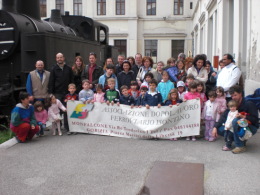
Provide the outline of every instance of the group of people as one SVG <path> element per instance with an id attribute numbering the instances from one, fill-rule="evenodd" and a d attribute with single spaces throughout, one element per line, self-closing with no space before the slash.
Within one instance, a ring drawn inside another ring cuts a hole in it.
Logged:
<path id="1" fill-rule="evenodd" d="M 66 103 L 70 100 L 78 100 L 84 103 L 89 104 L 96 102 L 111 104 L 124 104 L 132 107 L 140 107 L 144 106 L 148 109 L 152 106 L 156 106 L 159 108 L 162 106 L 173 106 L 192 99 L 199 99 L 201 104 L 201 117 L 205 124 L 204 140 L 215 141 L 218 134 L 225 136 L 225 144 L 221 150 L 226 151 L 230 150 L 234 153 L 245 152 L 245 141 L 241 141 L 238 135 L 239 127 L 236 123 L 238 119 L 248 120 L 249 128 L 254 135 L 258 127 L 258 114 L 256 108 L 251 106 L 251 102 L 244 101 L 242 88 L 237 85 L 241 76 L 241 72 L 230 54 L 225 54 L 219 64 L 219 71 L 215 71 L 208 60 L 205 54 L 195 56 L 194 59 L 185 57 L 184 53 L 179 54 L 178 59 L 171 58 L 167 60 L 166 67 L 162 61 L 158 61 L 155 69 L 152 57 L 143 56 L 139 53 L 133 57 L 129 56 L 126 60 L 124 55 L 118 55 L 118 63 L 115 65 L 112 58 L 108 58 L 103 67 L 96 64 L 96 53 L 89 53 L 89 64 L 85 65 L 81 56 L 76 56 L 74 65 L 71 67 L 66 64 L 64 55 L 61 53 L 56 54 L 56 63 L 52 68 L 50 72 L 44 69 L 44 63 L 40 60 L 36 62 L 36 69 L 28 75 L 26 87 L 27 92 L 21 92 L 20 97 L 21 102 L 13 110 L 11 116 L 11 128 L 15 132 L 18 142 L 24 142 L 35 134 L 42 137 L 47 119 L 52 123 L 53 136 L 57 133 L 62 136 L 61 125 L 61 121 L 64 117 L 64 128 L 70 135 L 66 112 Z M 195 141 L 197 137 L 193 136 L 185 139 Z M 234 141 L 236 147 L 232 150 L 232 143 Z M 33 106 L 29 103 L 34 103 Z M 63 113 L 63 118 L 60 109 Z"/>

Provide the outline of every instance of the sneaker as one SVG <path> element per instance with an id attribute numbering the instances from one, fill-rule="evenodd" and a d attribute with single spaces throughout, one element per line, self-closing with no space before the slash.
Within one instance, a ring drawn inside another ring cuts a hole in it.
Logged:
<path id="1" fill-rule="evenodd" d="M 186 140 L 189 141 L 190 141 L 190 137 L 187 137 Z"/>
<path id="2" fill-rule="evenodd" d="M 62 136 L 62 132 L 60 130 L 59 135 L 60 136 Z"/>
<path id="3" fill-rule="evenodd" d="M 237 154 L 242 153 L 246 151 L 246 147 L 237 147 L 233 149 L 232 152 L 232 153 Z"/>
<path id="4" fill-rule="evenodd" d="M 194 135 L 192 138 L 192 141 L 196 141 L 196 139 Z"/>
<path id="5" fill-rule="evenodd" d="M 71 135 L 72 134 L 69 130 L 67 133 L 67 135 Z"/>
<path id="6" fill-rule="evenodd" d="M 15 138 L 16 139 L 18 143 L 23 143 L 16 135 Z"/>
<path id="7" fill-rule="evenodd" d="M 231 151 L 231 148 L 230 148 L 225 145 L 222 147 L 222 151 Z"/>

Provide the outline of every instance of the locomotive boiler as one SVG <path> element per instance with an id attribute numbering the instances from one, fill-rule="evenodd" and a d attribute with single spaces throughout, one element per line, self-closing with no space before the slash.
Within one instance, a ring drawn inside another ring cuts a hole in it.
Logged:
<path id="1" fill-rule="evenodd" d="M 40 15 L 40 7 L 39 0 L 2 0 L 2 10 L 0 10 L 0 114 L 10 112 L 10 108 L 14 105 L 17 95 L 21 90 L 25 90 L 25 86 L 28 73 L 35 69 L 35 62 L 38 60 L 43 60 L 45 64 L 45 68 L 50 70 L 55 63 L 55 55 L 60 52 L 64 54 L 67 65 L 72 65 L 76 56 L 81 55 L 87 62 L 90 51 L 96 53 L 97 57 L 97 63 L 101 65 L 109 57 L 116 58 L 118 52 L 116 48 L 108 45 L 108 40 L 109 30 L 107 26 L 87 17 L 81 16 L 71 16 L 68 12 L 62 17 L 59 10 L 52 10 L 51 17 L 45 20 L 41 20 Z"/>

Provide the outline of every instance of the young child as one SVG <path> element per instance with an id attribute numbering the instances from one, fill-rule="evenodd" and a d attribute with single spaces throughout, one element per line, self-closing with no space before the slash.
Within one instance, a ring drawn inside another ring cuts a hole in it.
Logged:
<path id="1" fill-rule="evenodd" d="M 49 121 L 52 122 L 52 127 L 53 135 L 56 135 L 56 127 L 58 130 L 58 132 L 61 137 L 62 134 L 60 125 L 60 121 L 62 120 L 62 118 L 60 114 L 60 109 L 65 112 L 67 111 L 66 109 L 60 101 L 61 100 L 56 99 L 54 95 L 52 93 L 46 101 L 48 109 L 48 113 Z"/>
<path id="2" fill-rule="evenodd" d="M 160 93 L 156 91 L 157 85 L 157 81 L 154 79 L 152 79 L 149 83 L 149 91 L 146 93 L 144 101 L 146 108 L 149 109 L 151 105 L 152 106 L 157 106 L 159 108 L 161 107 L 162 101 L 162 97 Z"/>
<path id="3" fill-rule="evenodd" d="M 118 90 L 116 89 L 115 88 L 115 84 L 116 82 L 114 78 L 111 78 L 107 80 L 107 81 L 109 88 L 110 89 L 107 89 L 105 93 L 104 98 L 107 104 L 111 103 L 113 105 L 114 103 L 118 103 L 119 102 L 120 94 Z"/>
<path id="4" fill-rule="evenodd" d="M 128 91 L 128 87 L 125 85 L 123 85 L 120 89 L 122 95 L 121 95 L 119 100 L 120 104 L 128 105 L 132 107 L 130 108 L 133 108 L 135 104 L 135 102 L 134 98 L 130 95 L 129 95 Z"/>
<path id="5" fill-rule="evenodd" d="M 167 71 L 169 75 L 170 81 L 176 83 L 178 80 L 177 76 L 178 72 L 178 69 L 175 63 L 175 60 L 173 64 L 172 62 L 171 65 L 169 68 L 168 67 L 166 71 Z"/>
<path id="6" fill-rule="evenodd" d="M 131 82 L 131 81 L 136 79 L 135 76 L 134 70 L 133 72 L 131 69 L 131 65 L 129 61 L 128 60 L 124 60 L 121 66 L 121 67 L 123 71 L 122 71 L 117 75 L 118 85 L 119 89 L 121 89 L 121 86 L 126 85 L 129 89 Z"/>
<path id="7" fill-rule="evenodd" d="M 186 78 L 185 84 L 186 88 L 186 91 L 188 91 L 189 82 L 190 83 L 192 82 L 195 81 L 195 78 L 192 74 L 188 74 Z"/>
<path id="8" fill-rule="evenodd" d="M 197 91 L 200 95 L 201 103 L 201 112 L 203 110 L 205 102 L 207 101 L 207 98 L 205 92 L 205 85 L 200 81 L 196 81 L 198 85 L 197 86 Z"/>
<path id="9" fill-rule="evenodd" d="M 185 83 L 182 81 L 178 81 L 177 84 L 178 93 L 179 99 L 183 101 L 184 100 L 184 96 L 186 93 Z"/>
<path id="10" fill-rule="evenodd" d="M 90 84 L 89 80 L 86 79 L 82 81 L 82 85 L 83 89 L 80 91 L 79 96 L 79 100 L 83 102 L 85 105 L 85 103 L 89 103 L 93 100 L 94 96 L 94 92 L 90 89 L 91 87 L 91 82 Z"/>
<path id="11" fill-rule="evenodd" d="M 109 89 L 108 82 L 107 83 L 108 79 L 113 78 L 115 79 L 115 89 L 118 89 L 118 83 L 117 78 L 115 74 L 115 65 L 111 64 L 108 64 L 106 67 L 106 72 L 104 73 L 105 74 L 99 77 L 99 82 L 97 83 L 102 85 L 104 90 L 107 91 L 105 90 Z"/>
<path id="12" fill-rule="evenodd" d="M 136 102 L 140 94 L 140 91 L 138 90 L 139 86 L 137 82 L 135 81 L 131 81 L 131 85 L 129 91 L 128 92 L 135 100 Z"/>
<path id="13" fill-rule="evenodd" d="M 44 130 L 46 127 L 46 123 L 48 119 L 48 114 L 46 110 L 45 110 L 42 102 L 40 101 L 36 101 L 34 104 L 34 110 L 35 118 L 40 129 L 39 132 L 36 133 L 36 136 L 44 136 Z"/>
<path id="14" fill-rule="evenodd" d="M 149 72 L 145 74 L 143 83 L 142 83 L 140 87 L 145 86 L 148 88 L 149 88 L 149 83 L 154 77 L 152 73 L 150 72 Z"/>
<path id="15" fill-rule="evenodd" d="M 216 92 L 217 96 L 216 101 L 217 102 L 219 106 L 218 105 L 219 110 L 218 108 L 218 114 L 221 115 L 226 109 L 227 108 L 226 103 L 226 99 L 223 87 L 219 87 L 221 86 L 217 87 Z"/>
<path id="16" fill-rule="evenodd" d="M 232 122 L 236 117 L 236 116 L 238 113 L 237 106 L 238 106 L 236 101 L 232 100 L 231 99 L 228 103 L 228 107 L 230 111 L 229 111 L 225 124 L 224 123 L 225 129 L 224 135 L 225 143 L 227 143 L 223 146 L 222 150 L 225 151 L 229 151 L 231 150 L 232 140 L 234 140 L 229 138 L 232 136 L 233 136 L 234 130 L 233 132 Z"/>
<path id="17" fill-rule="evenodd" d="M 188 91 L 184 96 L 184 101 L 195 99 L 200 99 L 200 95 L 197 91 L 197 82 L 193 82 L 195 81 L 191 82 L 190 81 L 188 88 L 189 86 Z M 195 136 L 192 136 L 192 141 L 196 141 L 196 140 Z M 187 137 L 186 140 L 189 141 L 190 139 L 190 137 Z"/>
<path id="18" fill-rule="evenodd" d="M 171 90 L 172 89 L 174 88 L 174 84 L 169 80 L 169 75 L 167 71 L 163 71 L 162 76 L 162 83 L 161 81 L 158 85 L 158 90 L 161 94 L 162 96 L 162 100 L 164 103 L 167 99 L 168 95 Z"/>
<path id="19" fill-rule="evenodd" d="M 104 103 L 105 102 L 104 97 L 105 93 L 103 92 L 103 88 L 101 84 L 97 84 L 96 87 L 96 93 L 94 95 L 94 100 L 93 98 L 92 102 L 97 102 Z"/>
<path id="20" fill-rule="evenodd" d="M 210 142 L 215 141 L 215 137 L 213 136 L 212 135 L 212 131 L 214 127 L 215 122 L 219 119 L 220 116 L 217 111 L 218 109 L 218 104 L 216 101 L 216 99 L 217 95 L 215 91 L 210 91 L 208 94 L 209 99 L 205 104 L 202 114 L 202 119 L 204 119 L 205 123 L 205 130 L 204 137 L 205 135 L 205 140 L 210 141 Z"/>
<path id="21" fill-rule="evenodd" d="M 78 95 L 75 93 L 77 89 L 75 84 L 72 83 L 68 85 L 68 89 L 69 93 L 67 94 L 66 95 L 64 101 L 64 105 L 67 109 L 67 103 L 69 100 L 72 101 L 78 100 Z M 67 135 L 71 135 L 71 133 L 69 129 L 68 121 L 67 117 L 67 113 L 65 111 L 64 116 L 64 127 L 67 132 Z M 72 133 L 75 134 L 77 133 Z"/>
<path id="22" fill-rule="evenodd" d="M 137 105 L 139 107 L 145 106 L 145 101 L 144 103 L 146 92 L 147 94 L 148 88 L 146 86 L 142 86 L 144 87 L 141 87 L 140 92 L 140 94 L 137 100 L 136 106 Z"/>

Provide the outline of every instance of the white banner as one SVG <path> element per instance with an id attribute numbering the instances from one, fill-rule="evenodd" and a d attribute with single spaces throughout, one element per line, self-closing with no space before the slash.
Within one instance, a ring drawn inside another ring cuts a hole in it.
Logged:
<path id="1" fill-rule="evenodd" d="M 145 107 L 139 108 L 130 108 L 130 106 L 124 105 L 116 106 L 108 105 L 104 103 L 84 104 L 79 101 L 69 101 L 67 104 L 67 110 L 69 126 L 71 132 L 75 132 L 105 135 L 122 137 L 147 139 L 154 138 L 167 139 L 179 137 L 183 137 L 195 135 L 199 135 L 200 129 L 200 117 L 201 109 L 199 100 L 188 100 L 187 102 L 183 102 L 178 106 L 163 106 L 160 108 L 154 107 L 150 107 L 150 109 L 146 109 Z"/>

